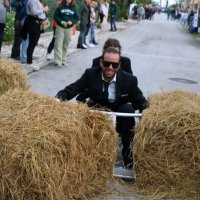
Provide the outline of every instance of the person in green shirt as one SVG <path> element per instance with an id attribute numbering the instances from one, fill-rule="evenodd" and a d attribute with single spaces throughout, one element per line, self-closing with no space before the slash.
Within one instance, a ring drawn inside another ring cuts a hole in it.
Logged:
<path id="1" fill-rule="evenodd" d="M 73 25 L 78 23 L 79 19 L 78 13 L 76 8 L 74 0 L 62 0 L 60 4 L 56 9 L 54 15 L 54 19 L 57 23 L 57 27 L 55 33 L 55 40 L 54 55 L 54 59 L 55 63 L 58 67 L 62 67 L 67 66 L 67 51 L 71 38 L 73 27 Z"/>

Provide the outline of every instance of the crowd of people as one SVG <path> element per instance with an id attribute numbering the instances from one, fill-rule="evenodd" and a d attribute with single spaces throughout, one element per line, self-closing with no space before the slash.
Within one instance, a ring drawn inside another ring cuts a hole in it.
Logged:
<path id="1" fill-rule="evenodd" d="M 156 7 L 151 5 L 147 5 L 143 6 L 142 4 L 137 4 L 139 5 L 134 5 L 132 8 L 130 15 L 131 15 L 132 19 L 137 20 L 139 21 L 137 22 L 139 22 L 144 19 L 151 20 L 155 19 L 154 18 L 154 14 L 157 12 L 157 8 Z"/>
<path id="2" fill-rule="evenodd" d="M 167 12 L 167 20 L 180 20 L 181 25 L 185 28 L 188 29 L 188 32 L 193 33 L 198 33 L 198 28 L 200 25 L 200 17 L 199 8 L 198 4 L 194 4 L 196 5 L 192 5 L 184 9 L 177 8 L 171 7 L 168 8 L 166 12 Z"/>
<path id="3" fill-rule="evenodd" d="M 73 29 L 78 23 L 80 33 L 77 42 L 77 48 L 85 49 L 98 45 L 95 34 L 95 23 L 97 19 L 96 12 L 98 3 L 97 0 L 82 0 L 81 4 L 77 7 L 75 4 L 75 0 L 57 0 L 57 7 L 54 13 L 52 25 L 53 33 L 53 37 L 48 46 L 46 57 L 47 60 L 54 59 L 56 66 L 61 67 L 67 66 L 67 53 Z M 49 11 L 49 7 L 43 4 L 42 0 L 11 0 L 10 4 L 8 0 L 1 0 L 0 7 L 1 14 L 0 21 L 0 52 L 1 50 L 2 42 L 6 20 L 6 9 L 10 6 L 15 10 L 14 31 L 13 45 L 11 54 L 11 58 L 18 60 L 27 68 L 31 68 L 34 70 L 39 70 L 39 67 L 33 63 L 33 54 L 42 32 L 43 32 L 40 27 L 41 22 L 46 19 Z M 110 4 L 105 0 L 101 1 L 99 11 L 99 17 L 97 25 L 98 28 L 102 28 L 105 17 L 110 18 L 110 31 L 117 31 L 116 22 L 115 17 L 116 19 L 117 10 L 116 1 L 112 0 Z M 109 7 L 109 13 L 105 12 Z M 54 55 L 51 54 L 54 49 Z"/>

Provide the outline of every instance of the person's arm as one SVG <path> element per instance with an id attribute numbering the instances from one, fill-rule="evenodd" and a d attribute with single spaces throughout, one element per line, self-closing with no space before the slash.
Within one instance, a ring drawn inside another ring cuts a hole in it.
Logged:
<path id="1" fill-rule="evenodd" d="M 59 91 L 55 97 L 56 98 L 62 101 L 72 100 L 70 99 L 72 99 L 80 93 L 84 92 L 87 88 L 87 84 L 85 83 L 87 83 L 86 72 L 85 72 L 80 79 L 79 79 L 75 82 L 69 85 L 62 90 Z"/>

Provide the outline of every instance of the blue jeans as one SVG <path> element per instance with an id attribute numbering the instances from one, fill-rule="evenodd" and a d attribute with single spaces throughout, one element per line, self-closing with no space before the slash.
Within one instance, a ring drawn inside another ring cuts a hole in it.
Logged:
<path id="1" fill-rule="evenodd" d="M 95 32 L 94 23 L 91 23 L 90 28 L 91 38 L 89 42 L 95 44 L 96 43 L 95 36 Z"/>
<path id="2" fill-rule="evenodd" d="M 2 44 L 4 31 L 5 27 L 5 24 L 4 23 L 0 23 L 0 53 L 1 51 Z"/>
<path id="3" fill-rule="evenodd" d="M 21 47 L 21 62 L 22 64 L 27 63 L 27 50 L 29 42 L 29 40 L 28 35 L 26 40 L 22 40 Z"/>
<path id="4" fill-rule="evenodd" d="M 115 16 L 111 16 L 111 30 L 116 30 L 117 29 L 116 26 L 115 20 Z"/>

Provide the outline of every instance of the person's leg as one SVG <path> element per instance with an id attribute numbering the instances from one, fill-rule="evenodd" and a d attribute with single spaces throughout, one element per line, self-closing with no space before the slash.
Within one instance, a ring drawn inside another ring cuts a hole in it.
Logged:
<path id="1" fill-rule="evenodd" d="M 86 39 L 88 34 L 90 30 L 90 26 L 88 25 L 87 24 L 85 31 L 83 40 L 83 44 L 88 45 L 86 43 Z"/>
<path id="2" fill-rule="evenodd" d="M 113 20 L 113 25 L 115 32 L 117 30 L 115 17 L 114 15 Z"/>
<path id="3" fill-rule="evenodd" d="M 117 131 L 120 135 L 122 139 L 122 143 L 123 147 L 122 150 L 122 154 L 125 167 L 126 166 L 131 165 L 132 168 L 133 163 L 133 159 L 131 146 L 130 146 L 132 141 L 133 141 L 134 136 L 134 132 L 135 120 L 133 117 L 117 117 L 116 122 L 117 124 L 116 129 Z M 131 104 L 125 104 L 121 106 L 118 109 L 114 110 L 115 112 L 128 113 L 134 113 L 135 111 Z"/>
<path id="4" fill-rule="evenodd" d="M 91 23 L 90 29 L 91 35 L 90 43 L 95 44 L 97 44 L 95 37 L 95 32 L 94 23 Z"/>
<path id="5" fill-rule="evenodd" d="M 34 50 L 37 44 L 40 37 L 40 31 L 38 27 L 38 30 L 36 29 L 30 33 L 29 34 L 29 42 L 27 50 L 27 64 L 32 64 L 32 59 Z"/>
<path id="6" fill-rule="evenodd" d="M 27 62 L 27 50 L 29 42 L 28 35 L 26 40 L 22 40 L 21 49 L 21 63 L 23 64 Z"/>
<path id="7" fill-rule="evenodd" d="M 84 36 L 86 31 L 87 25 L 88 24 L 85 24 L 81 23 L 80 26 L 80 32 L 78 40 L 78 45 L 77 46 L 78 48 L 82 48 L 84 43 Z"/>
<path id="8" fill-rule="evenodd" d="M 5 27 L 5 24 L 4 23 L 0 23 L 0 53 L 1 51 L 2 44 L 4 31 Z"/>
<path id="9" fill-rule="evenodd" d="M 110 31 L 113 31 L 113 16 L 111 16 L 110 23 Z"/>
<path id="10" fill-rule="evenodd" d="M 55 28 L 53 28 L 53 37 L 47 49 L 47 54 L 51 54 L 52 50 L 54 49 L 55 35 Z"/>
<path id="11" fill-rule="evenodd" d="M 15 22 L 15 30 L 14 37 L 14 41 L 11 54 L 11 58 L 18 59 L 20 59 L 20 48 L 22 40 L 21 37 L 21 26 L 17 24 L 16 23 L 16 19 Z"/>
<path id="12" fill-rule="evenodd" d="M 59 26 L 57 26 L 55 33 L 55 39 L 54 54 L 54 60 L 56 64 L 60 66 L 62 65 L 63 51 L 63 43 L 64 39 L 65 29 Z"/>
<path id="13" fill-rule="evenodd" d="M 73 28 L 72 27 L 65 30 L 65 31 L 63 43 L 62 50 L 63 51 L 62 56 L 62 65 L 67 66 L 67 49 L 68 49 L 71 38 Z"/>

